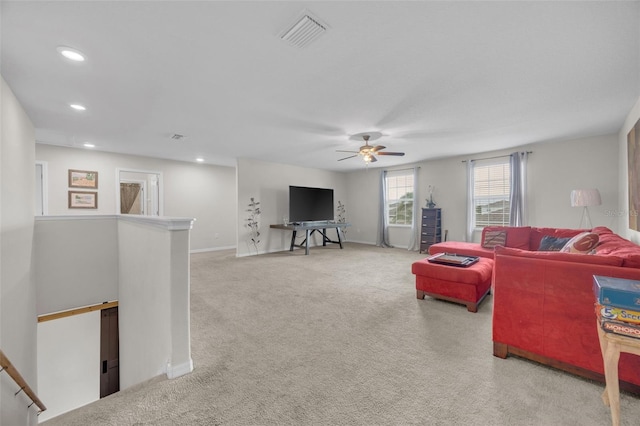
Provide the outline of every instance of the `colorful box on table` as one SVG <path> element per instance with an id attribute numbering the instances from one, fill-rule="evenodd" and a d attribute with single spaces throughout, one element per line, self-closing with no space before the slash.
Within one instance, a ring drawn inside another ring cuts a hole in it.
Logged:
<path id="1" fill-rule="evenodd" d="M 640 325 L 618 321 L 613 320 L 609 320 L 602 318 L 600 322 L 601 327 L 605 332 L 617 334 L 625 336 L 632 337 L 640 339 Z"/>
<path id="2" fill-rule="evenodd" d="M 603 305 L 596 303 L 596 313 L 600 319 L 604 320 L 608 320 L 619 321 L 627 323 L 640 325 L 640 311 L 636 311 L 628 309 L 615 307 L 611 306 Z"/>
<path id="3" fill-rule="evenodd" d="M 621 308 L 634 311 L 640 311 L 640 281 L 618 278 L 599 276 L 593 276 L 593 288 L 596 299 L 599 304 L 605 306 L 609 306 L 615 308 Z"/>

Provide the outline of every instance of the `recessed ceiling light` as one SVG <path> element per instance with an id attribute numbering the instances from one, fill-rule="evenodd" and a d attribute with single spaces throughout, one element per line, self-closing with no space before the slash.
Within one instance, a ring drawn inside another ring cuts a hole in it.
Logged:
<path id="1" fill-rule="evenodd" d="M 94 148 L 95 146 L 94 144 L 90 143 L 86 142 L 88 143 L 84 143 L 83 146 L 89 148 Z"/>
<path id="2" fill-rule="evenodd" d="M 85 57 L 84 56 L 81 52 L 75 49 L 68 47 L 64 46 L 60 46 L 56 49 L 61 55 L 70 60 L 77 62 L 81 62 L 85 61 Z"/>
<path id="3" fill-rule="evenodd" d="M 70 104 L 69 106 L 74 109 L 80 111 L 85 111 L 86 109 L 86 107 L 82 105 L 78 104 Z"/>
<path id="4" fill-rule="evenodd" d="M 195 161 L 200 162 L 204 162 L 204 159 L 200 157 L 195 159 L 197 160 Z"/>

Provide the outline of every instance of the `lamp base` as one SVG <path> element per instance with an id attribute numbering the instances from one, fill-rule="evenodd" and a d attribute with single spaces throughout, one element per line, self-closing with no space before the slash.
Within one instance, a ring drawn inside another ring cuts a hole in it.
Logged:
<path id="1" fill-rule="evenodd" d="M 585 206 L 584 205 L 580 223 L 578 229 L 592 229 L 592 224 L 587 206 Z M 583 228 L 583 224 L 584 222 L 585 226 Z"/>

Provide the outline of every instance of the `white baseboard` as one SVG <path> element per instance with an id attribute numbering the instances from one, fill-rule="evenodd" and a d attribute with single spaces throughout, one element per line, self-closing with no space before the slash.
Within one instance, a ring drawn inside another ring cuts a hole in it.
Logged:
<path id="1" fill-rule="evenodd" d="M 215 247 L 211 248 L 195 249 L 190 250 L 190 254 L 197 253 L 220 251 L 225 250 L 236 249 L 236 246 L 226 246 L 224 247 Z"/>
<path id="2" fill-rule="evenodd" d="M 190 358 L 188 362 L 176 365 L 171 365 L 171 363 L 167 363 L 167 370 L 166 374 L 169 379 L 173 379 L 191 373 L 193 370 L 193 360 Z"/>

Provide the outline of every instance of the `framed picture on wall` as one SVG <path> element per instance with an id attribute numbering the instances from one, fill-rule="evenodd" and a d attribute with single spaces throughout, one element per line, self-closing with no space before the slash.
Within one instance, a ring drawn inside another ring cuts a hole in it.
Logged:
<path id="1" fill-rule="evenodd" d="M 89 188 L 98 189 L 98 171 L 90 171 L 76 170 L 68 169 L 68 186 L 71 187 L 85 188 Z"/>
<path id="2" fill-rule="evenodd" d="M 98 209 L 98 192 L 82 191 L 68 191 L 68 208 L 83 209 Z"/>

